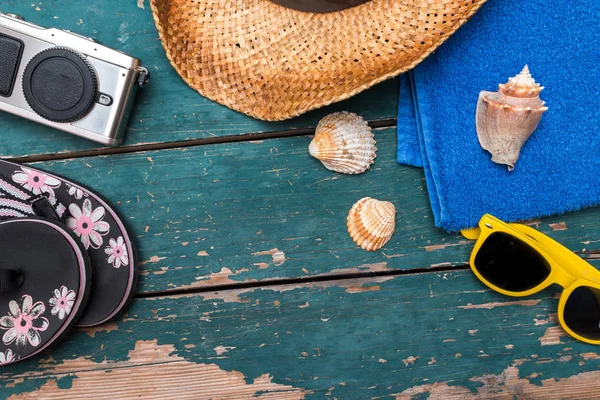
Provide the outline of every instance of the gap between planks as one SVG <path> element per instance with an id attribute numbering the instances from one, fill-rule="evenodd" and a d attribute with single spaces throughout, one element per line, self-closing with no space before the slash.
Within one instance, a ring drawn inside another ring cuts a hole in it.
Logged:
<path id="1" fill-rule="evenodd" d="M 470 267 L 467 265 L 460 265 L 456 266 L 442 266 L 436 267 L 418 268 L 406 270 L 381 271 L 373 272 L 362 272 L 317 276 L 302 278 L 287 278 L 271 279 L 259 281 L 245 282 L 218 285 L 207 287 L 183 289 L 177 289 L 136 293 L 134 298 L 143 298 L 164 297 L 222 291 L 260 288 L 287 285 L 308 284 L 318 282 L 322 282 L 383 277 L 390 277 L 414 275 L 428 273 L 453 272 L 468 270 Z"/>
<path id="2" fill-rule="evenodd" d="M 45 154 L 32 155 L 21 157 L 11 157 L 5 159 L 18 163 L 27 163 L 48 161 L 65 160 L 89 157 L 132 153 L 150 151 L 193 147 L 205 145 L 241 142 L 283 138 L 311 135 L 315 133 L 315 128 L 304 128 L 281 131 L 276 131 L 255 133 L 251 133 L 218 137 L 186 140 L 170 142 L 153 143 L 110 148 L 108 147 L 104 148 L 70 152 Z M 369 126 L 373 128 L 390 128 L 396 126 L 397 119 L 385 119 L 379 120 L 369 121 Z"/>
<path id="3" fill-rule="evenodd" d="M 322 282 L 346 280 L 385 277 L 408 276 L 429 273 L 452 272 L 465 271 L 470 269 L 470 264 L 466 264 L 418 268 L 403 270 L 379 271 L 370 271 L 351 273 L 327 275 L 319 275 L 310 277 L 288 278 L 269 279 L 260 281 L 252 281 L 218 285 L 196 288 L 181 288 L 169 290 L 144 292 L 135 294 L 134 298 L 146 298 L 163 297 L 185 295 L 223 291 L 245 289 L 251 289 L 286 285 L 309 284 L 317 282 Z M 596 259 L 600 252 L 588 251 L 574 253 L 586 260 Z"/>

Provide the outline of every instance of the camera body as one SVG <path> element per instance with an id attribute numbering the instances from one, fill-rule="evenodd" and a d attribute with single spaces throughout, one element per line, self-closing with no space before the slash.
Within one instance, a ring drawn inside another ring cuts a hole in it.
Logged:
<path id="1" fill-rule="evenodd" d="M 100 44 L 92 39 L 64 30 L 43 28 L 25 21 L 19 15 L 0 13 L 0 109 L 60 130 L 67 132 L 110 146 L 116 146 L 122 143 L 127 124 L 138 87 L 145 86 L 149 78 L 148 70 L 141 66 L 140 60 Z"/>

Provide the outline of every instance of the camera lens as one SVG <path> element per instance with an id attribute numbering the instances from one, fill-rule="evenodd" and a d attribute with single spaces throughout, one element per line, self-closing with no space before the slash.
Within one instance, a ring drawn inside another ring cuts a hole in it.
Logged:
<path id="1" fill-rule="evenodd" d="M 78 120 L 84 117 L 92 108 L 98 92 L 98 86 L 96 74 L 90 63 L 81 55 L 69 49 L 59 48 L 53 48 L 42 52 L 33 57 L 25 69 L 23 80 L 23 91 L 26 99 L 32 109 L 42 117 L 51 121 L 64 123 Z"/>

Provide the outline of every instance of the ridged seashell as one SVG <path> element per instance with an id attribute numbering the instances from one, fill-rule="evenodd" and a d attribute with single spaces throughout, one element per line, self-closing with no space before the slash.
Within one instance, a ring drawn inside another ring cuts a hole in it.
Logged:
<path id="1" fill-rule="evenodd" d="M 373 164 L 377 151 L 375 139 L 371 129 L 363 118 L 353 113 L 347 112 L 337 112 L 327 116 L 320 121 L 316 129 L 315 137 L 309 145 L 309 151 L 312 156 L 320 160 L 327 169 L 344 174 L 359 174 L 365 172 Z"/>
<path id="2" fill-rule="evenodd" d="M 538 126 L 543 113 L 548 109 L 540 99 L 539 94 L 543 88 L 532 77 L 527 66 L 517 76 L 510 78 L 506 84 L 500 84 L 498 92 L 492 92 L 482 91 L 479 96 L 476 114 L 476 127 L 480 143 L 483 148 L 492 154 L 492 162 L 508 165 L 509 171 L 513 170 L 523 145 Z"/>
<path id="3" fill-rule="evenodd" d="M 371 198 L 365 197 L 354 204 L 349 213 L 347 220 L 347 227 L 350 235 L 356 244 L 367 251 L 376 251 L 385 245 L 393 235 L 395 228 L 395 216 L 396 210 L 392 203 Z"/>

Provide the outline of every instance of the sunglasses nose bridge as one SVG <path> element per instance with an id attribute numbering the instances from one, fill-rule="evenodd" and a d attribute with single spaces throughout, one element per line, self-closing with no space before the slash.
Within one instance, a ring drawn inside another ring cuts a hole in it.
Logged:
<path id="1" fill-rule="evenodd" d="M 571 286 L 577 279 L 577 278 L 561 270 L 556 271 L 558 270 L 553 269 L 552 274 L 550 278 L 553 282 L 559 285 L 564 288 L 567 288 Z"/>

